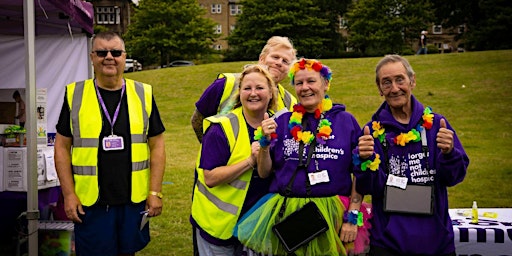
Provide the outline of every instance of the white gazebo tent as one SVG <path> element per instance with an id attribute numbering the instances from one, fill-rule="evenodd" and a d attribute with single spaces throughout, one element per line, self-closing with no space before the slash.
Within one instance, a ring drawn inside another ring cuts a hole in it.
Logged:
<path id="1" fill-rule="evenodd" d="M 38 255 L 38 194 L 37 179 L 36 88 L 47 88 L 47 94 L 48 132 L 54 132 L 64 95 L 64 86 L 69 83 L 86 79 L 92 76 L 92 68 L 88 56 L 90 49 L 90 37 L 93 32 L 93 11 L 92 4 L 84 1 L 76 0 L 26 0 L 22 1 L 0 0 L 0 57 L 1 66 L 0 71 L 0 90 L 24 88 L 27 113 L 26 129 L 27 147 L 27 167 L 28 171 L 27 184 L 27 210 L 29 255 Z"/>

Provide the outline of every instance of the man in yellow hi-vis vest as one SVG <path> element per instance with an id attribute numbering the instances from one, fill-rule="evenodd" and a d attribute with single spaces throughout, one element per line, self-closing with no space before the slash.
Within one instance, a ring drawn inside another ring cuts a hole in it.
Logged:
<path id="1" fill-rule="evenodd" d="M 273 77 L 275 83 L 278 88 L 277 111 L 292 110 L 297 101 L 296 98 L 281 85 L 279 83 L 287 76 L 290 66 L 296 59 L 296 51 L 291 42 L 287 37 L 273 36 L 267 42 L 260 54 L 258 63 L 267 66 L 269 71 Z M 238 85 L 236 81 L 239 75 L 234 73 L 221 73 L 217 78 L 203 93 L 199 100 L 196 103 L 196 108 L 191 118 L 191 124 L 200 143 L 202 141 L 203 131 L 203 119 L 207 117 L 212 116 L 218 113 L 226 113 L 232 109 L 233 105 L 233 96 L 238 89 Z"/>
<path id="2" fill-rule="evenodd" d="M 145 220 L 149 217 L 161 215 L 163 205 L 161 188 L 165 166 L 164 127 L 154 99 L 151 85 L 123 78 L 126 57 L 124 41 L 120 36 L 112 32 L 98 33 L 92 40 L 92 51 L 90 55 L 94 68 L 95 78 L 67 85 L 63 105 L 56 128 L 57 132 L 55 144 L 55 163 L 64 198 L 64 206 L 67 217 L 74 222 L 76 255 L 133 255 L 149 243 L 149 225 Z"/>

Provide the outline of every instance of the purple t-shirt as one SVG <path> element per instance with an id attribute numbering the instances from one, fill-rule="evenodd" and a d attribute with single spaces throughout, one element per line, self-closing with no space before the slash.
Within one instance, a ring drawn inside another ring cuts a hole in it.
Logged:
<path id="1" fill-rule="evenodd" d="M 196 109 L 205 117 L 216 115 L 218 112 L 218 110 L 224 89 L 226 80 L 226 78 L 219 78 L 214 81 L 211 85 L 207 87 L 199 99 L 196 103 Z"/>
<path id="2" fill-rule="evenodd" d="M 353 115 L 345 111 L 344 105 L 335 104 L 331 110 L 327 112 L 325 116 L 331 123 L 332 133 L 329 140 L 323 145 L 317 145 L 307 169 L 299 169 L 294 181 L 292 189 L 292 196 L 297 197 L 324 197 L 338 195 L 349 196 L 351 192 L 352 182 L 351 174 L 352 170 L 352 148 L 356 146 L 360 130 L 360 127 Z M 275 145 L 270 149 L 275 175 L 275 179 L 271 182 L 270 192 L 279 193 L 283 195 L 288 184 L 299 163 L 298 158 L 299 144 L 293 137 L 288 126 L 291 111 L 278 117 L 276 120 L 278 126 L 277 130 L 278 138 Z M 326 170 L 328 174 L 328 181 L 311 185 L 311 194 L 307 195 L 306 186 L 307 173 L 316 173 Z M 319 120 L 315 119 L 313 114 L 306 113 L 303 117 L 307 119 L 308 125 L 307 131 L 316 130 Z M 304 163 L 305 162 L 309 151 L 309 146 L 305 146 L 303 156 Z"/>

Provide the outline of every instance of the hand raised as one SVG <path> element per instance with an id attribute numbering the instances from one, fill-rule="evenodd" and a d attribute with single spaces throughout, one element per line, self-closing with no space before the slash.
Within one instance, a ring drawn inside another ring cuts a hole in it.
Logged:
<path id="1" fill-rule="evenodd" d="M 454 146 L 453 143 L 453 137 L 454 133 L 452 130 L 448 129 L 446 123 L 445 119 L 441 119 L 440 122 L 440 128 L 437 134 L 436 140 L 437 144 L 437 147 L 441 150 L 443 154 L 448 154 L 452 151 Z"/>
<path id="2" fill-rule="evenodd" d="M 262 125 L 262 129 L 264 134 L 267 138 L 268 139 L 270 139 L 270 135 L 276 131 L 277 125 L 277 124 L 274 119 L 270 118 L 269 117 L 268 113 L 264 113 L 264 118 L 261 125 Z"/>
<path id="3" fill-rule="evenodd" d="M 374 140 L 371 134 L 370 135 L 370 130 L 368 126 L 365 126 L 363 131 L 363 135 L 359 137 L 358 147 L 359 149 L 359 155 L 361 159 L 366 159 L 372 155 L 373 155 L 374 151 Z"/>

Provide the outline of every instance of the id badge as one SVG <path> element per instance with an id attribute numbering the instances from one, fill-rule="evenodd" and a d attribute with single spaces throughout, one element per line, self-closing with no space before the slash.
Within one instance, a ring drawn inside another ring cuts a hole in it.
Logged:
<path id="1" fill-rule="evenodd" d="M 123 137 L 114 135 L 109 135 L 111 136 L 105 137 L 103 139 L 103 148 L 105 151 L 116 150 L 123 150 L 124 148 L 124 142 Z"/>
<path id="2" fill-rule="evenodd" d="M 398 187 L 402 189 L 406 189 L 408 180 L 407 177 L 402 177 L 396 176 L 392 174 L 389 174 L 388 177 L 386 184 L 386 185 L 391 186 Z"/>
<path id="3" fill-rule="evenodd" d="M 321 171 L 312 173 L 308 173 L 308 177 L 311 185 L 314 185 L 318 183 L 329 182 L 329 176 L 327 170 L 323 170 Z"/>

